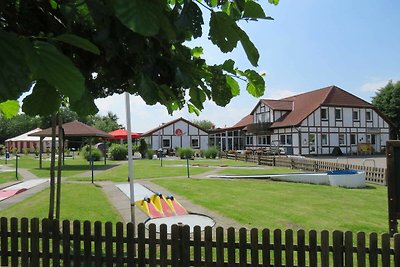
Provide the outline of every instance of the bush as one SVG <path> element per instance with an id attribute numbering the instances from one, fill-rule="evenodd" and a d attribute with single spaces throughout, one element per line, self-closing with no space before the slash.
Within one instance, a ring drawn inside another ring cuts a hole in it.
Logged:
<path id="1" fill-rule="evenodd" d="M 127 145 L 119 144 L 114 144 L 110 147 L 109 152 L 109 153 L 112 159 L 115 160 L 126 160 L 126 158 L 128 154 L 128 150 L 126 146 Z"/>
<path id="2" fill-rule="evenodd" d="M 94 161 L 99 161 L 101 159 L 102 153 L 100 150 L 95 147 L 92 146 L 91 154 L 93 162 Z M 90 161 L 90 147 L 91 146 L 87 145 L 82 148 L 82 154 L 84 158 L 88 161 Z"/>
<path id="3" fill-rule="evenodd" d="M 217 157 L 218 153 L 218 149 L 215 147 L 211 147 L 209 148 L 206 150 L 205 150 L 204 154 L 207 159 L 215 159 Z"/>
<path id="4" fill-rule="evenodd" d="M 192 158 L 194 154 L 194 152 L 192 148 L 179 148 L 176 153 L 181 159 Z"/>
<path id="5" fill-rule="evenodd" d="M 155 150 L 149 149 L 148 149 L 146 153 L 146 157 L 149 159 L 153 159 L 154 151 Z"/>
<path id="6" fill-rule="evenodd" d="M 140 144 L 138 149 L 141 154 L 142 158 L 146 158 L 145 157 L 147 151 L 148 153 L 147 144 L 143 138 L 141 139 L 140 140 Z"/>

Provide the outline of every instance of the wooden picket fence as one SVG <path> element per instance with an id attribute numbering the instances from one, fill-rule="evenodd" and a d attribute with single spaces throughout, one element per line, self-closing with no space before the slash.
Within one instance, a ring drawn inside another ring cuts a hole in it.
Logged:
<path id="1" fill-rule="evenodd" d="M 290 230 L 283 231 L 278 229 L 274 231 L 242 228 L 237 230 L 233 228 L 224 229 L 220 227 L 215 228 L 207 227 L 202 232 L 198 225 L 191 234 L 189 226 L 172 225 L 170 234 L 168 234 L 166 225 L 162 225 L 158 233 L 155 225 L 151 224 L 147 230 L 142 222 L 135 230 L 133 224 L 90 222 L 49 220 L 6 218 L 0 218 L 0 260 L 1 266 L 182 266 L 243 266 L 294 267 L 361 266 L 400 266 L 400 235 L 396 234 L 392 239 L 388 234 L 370 234 L 335 231 L 331 233 L 325 230 L 321 232 L 300 230 L 296 231 Z"/>
<path id="2" fill-rule="evenodd" d="M 329 162 L 321 160 L 310 159 L 306 158 L 295 157 L 277 156 L 271 156 L 259 154 L 233 153 L 221 153 L 221 157 L 255 163 L 261 165 L 274 166 L 285 167 L 307 171 L 311 171 L 315 172 L 320 171 L 325 171 L 343 169 L 353 169 L 363 171 L 366 173 L 366 182 L 375 184 L 386 185 L 386 168 L 378 167 L 357 165 L 353 164 L 341 163 Z"/>

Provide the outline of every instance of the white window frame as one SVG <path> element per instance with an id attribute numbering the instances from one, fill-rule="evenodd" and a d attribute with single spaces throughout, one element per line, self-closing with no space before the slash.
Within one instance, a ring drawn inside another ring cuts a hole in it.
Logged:
<path id="1" fill-rule="evenodd" d="M 335 108 L 335 120 L 337 121 L 341 121 L 343 116 L 342 115 L 342 109 L 338 108 Z M 337 117 L 337 115 L 338 114 L 341 116 Z M 336 112 L 340 111 L 339 112 L 339 113 Z"/>
<path id="2" fill-rule="evenodd" d="M 340 133 L 339 132 L 338 137 L 339 146 L 345 146 L 346 144 L 346 135 L 342 133 Z"/>
<path id="3" fill-rule="evenodd" d="M 199 148 L 200 146 L 200 142 L 199 138 L 192 138 L 191 141 L 191 147 L 195 148 Z M 194 146 L 193 141 L 197 141 L 197 145 L 195 145 Z"/>
<path id="4" fill-rule="evenodd" d="M 359 121 L 360 119 L 360 115 L 359 117 L 360 113 L 359 110 L 353 110 L 353 121 Z M 354 115 L 357 114 L 357 116 Z"/>
<path id="5" fill-rule="evenodd" d="M 170 148 L 171 146 L 170 147 L 171 143 L 171 140 L 169 139 L 162 139 L 162 144 L 163 148 Z M 166 146 L 164 145 L 164 141 L 168 141 L 168 146 Z"/>
<path id="6" fill-rule="evenodd" d="M 321 133 L 321 146 L 328 146 L 328 134 L 323 133 L 322 135 Z"/>
<path id="7" fill-rule="evenodd" d="M 372 121 L 372 111 L 370 110 L 366 110 L 366 121 Z M 367 115 L 367 114 L 369 114 L 369 119 Z"/>
<path id="8" fill-rule="evenodd" d="M 328 108 L 321 108 L 321 120 L 328 120 L 328 116 L 329 118 L 328 113 Z M 323 111 L 325 111 L 325 116 L 323 116 Z"/>

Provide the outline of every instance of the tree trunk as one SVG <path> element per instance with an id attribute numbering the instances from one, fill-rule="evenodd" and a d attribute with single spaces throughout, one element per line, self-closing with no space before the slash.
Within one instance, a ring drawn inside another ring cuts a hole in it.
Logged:
<path id="1" fill-rule="evenodd" d="M 54 208 L 55 188 L 55 156 L 56 152 L 55 148 L 56 144 L 56 113 L 52 114 L 52 128 L 51 155 L 50 176 L 50 190 L 49 209 L 48 218 L 51 219 L 49 220 L 54 219 Z"/>
<path id="2" fill-rule="evenodd" d="M 60 218 L 60 208 L 61 188 L 61 183 L 62 165 L 64 146 L 64 137 L 62 123 L 62 116 L 60 113 L 58 116 L 58 139 L 59 137 L 58 144 L 58 158 L 57 179 L 56 200 L 56 219 L 59 220 Z"/>

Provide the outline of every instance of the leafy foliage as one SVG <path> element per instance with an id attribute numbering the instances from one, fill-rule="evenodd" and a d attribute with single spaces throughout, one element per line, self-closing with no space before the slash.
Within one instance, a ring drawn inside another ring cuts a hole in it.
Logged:
<path id="1" fill-rule="evenodd" d="M 90 157 L 91 157 L 93 161 L 98 161 L 100 160 L 102 156 L 102 152 L 97 148 L 93 146 L 90 149 L 90 145 L 87 145 L 82 148 L 82 156 L 88 161 L 90 161 Z"/>
<path id="2" fill-rule="evenodd" d="M 194 153 L 193 149 L 189 147 L 185 147 L 187 148 L 181 148 L 177 149 L 176 154 L 176 155 L 182 159 L 191 159 L 193 157 Z"/>
<path id="3" fill-rule="evenodd" d="M 187 42 L 203 35 L 204 12 L 211 12 L 209 38 L 224 53 L 234 50 L 240 42 L 251 64 L 257 67 L 259 59 L 259 53 L 247 34 L 236 23 L 241 20 L 248 20 L 270 19 L 256 0 L 159 1 L 137 0 L 115 0 L 94 1 L 90 0 L 50 1 L 29 0 L 31 1 L 5 0 L 0 2 L 0 61 L 2 65 L 0 72 L 0 103 L 9 100 L 15 100 L 33 87 L 33 91 L 23 104 L 22 108 L 28 115 L 45 115 L 53 113 L 62 105 L 68 106 L 80 115 L 93 114 L 97 112 L 94 99 L 125 92 L 140 95 L 148 105 L 160 103 L 166 107 L 170 113 L 188 104 L 189 110 L 198 114 L 206 100 L 211 100 L 222 106 L 228 104 L 233 97 L 239 94 L 238 78 L 247 82 L 247 90 L 256 97 L 263 94 L 265 87 L 262 77 L 253 70 L 238 70 L 233 59 L 226 65 L 208 65 L 201 55 L 203 51 L 199 48 L 192 49 L 186 46 Z M 277 4 L 279 0 L 268 0 L 272 4 Z"/>
<path id="4" fill-rule="evenodd" d="M 206 130 L 211 129 L 215 126 L 214 123 L 208 120 L 192 120 L 191 122 L 201 128 Z"/>
<path id="5" fill-rule="evenodd" d="M 128 154 L 128 150 L 126 145 L 120 144 L 114 144 L 110 147 L 109 151 L 110 155 L 113 160 L 126 160 Z"/>
<path id="6" fill-rule="evenodd" d="M 392 121 L 396 125 L 397 129 L 395 131 L 398 136 L 400 133 L 399 127 L 400 125 L 400 81 L 395 82 L 394 84 L 391 80 L 386 86 L 378 90 L 376 94 L 372 99 L 372 104 L 376 107 Z"/>
<path id="7" fill-rule="evenodd" d="M 204 157 L 208 159 L 215 159 L 218 155 L 219 152 L 217 148 L 215 147 L 210 147 L 204 151 Z"/>

